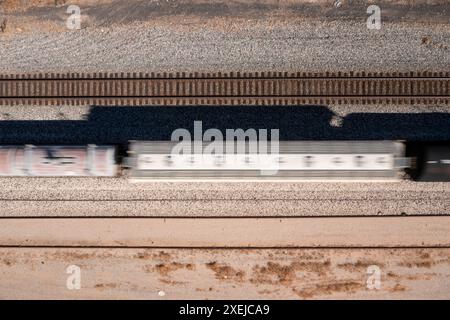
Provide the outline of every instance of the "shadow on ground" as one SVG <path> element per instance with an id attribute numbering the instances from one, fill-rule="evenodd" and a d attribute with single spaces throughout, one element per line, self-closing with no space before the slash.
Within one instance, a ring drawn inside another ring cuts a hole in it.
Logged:
<path id="1" fill-rule="evenodd" d="M 124 145 L 130 140 L 170 140 L 171 134 L 176 128 L 185 128 L 193 132 L 193 123 L 197 120 L 202 121 L 203 129 L 216 128 L 221 130 L 241 128 L 245 130 L 250 128 L 259 129 L 280 129 L 280 140 L 400 140 L 421 141 L 432 140 L 437 141 L 450 140 L 450 113 L 352 113 L 337 121 L 332 111 L 324 106 L 264 107 L 260 106 L 204 107 L 194 106 L 190 107 L 92 107 L 87 120 L 18 121 L 14 120 L 0 120 L 0 144 L 80 144 L 93 143 L 100 144 L 107 143 Z"/>

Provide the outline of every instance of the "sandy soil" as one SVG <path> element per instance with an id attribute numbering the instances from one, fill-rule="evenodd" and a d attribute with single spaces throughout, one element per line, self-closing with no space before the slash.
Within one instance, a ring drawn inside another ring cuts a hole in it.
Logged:
<path id="1" fill-rule="evenodd" d="M 112 249 L 2 248 L 0 252 L 0 271 L 2 275 L 0 283 L 0 298 L 19 299 L 161 299 L 391 299 L 448 299 L 450 291 L 449 274 L 450 249 L 293 249 L 252 250 L 148 249 Z M 81 290 L 68 290 L 66 284 L 68 275 L 65 270 L 70 264 L 81 267 Z M 368 271 L 370 265 L 376 265 L 381 272 L 381 285 L 379 289 L 367 289 Z"/>

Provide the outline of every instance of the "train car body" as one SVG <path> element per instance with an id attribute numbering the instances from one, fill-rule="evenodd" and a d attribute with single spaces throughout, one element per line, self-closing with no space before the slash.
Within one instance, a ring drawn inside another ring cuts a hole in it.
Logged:
<path id="1" fill-rule="evenodd" d="M 176 142 L 146 141 L 132 141 L 130 145 L 128 163 L 131 181 L 166 180 L 272 180 L 399 180 L 401 168 L 405 168 L 404 143 L 395 141 L 280 141 L 276 153 L 265 154 L 246 152 L 240 152 L 235 149 L 233 153 L 215 154 L 205 153 L 208 144 L 204 143 L 198 149 L 186 154 L 174 153 L 174 148 L 180 144 Z M 269 142 L 268 150 L 272 150 Z"/>
<path id="2" fill-rule="evenodd" d="M 418 160 L 417 171 L 413 180 L 425 182 L 450 182 L 450 145 L 443 143 L 429 143 L 427 144 L 421 144 L 417 149 L 416 155 Z"/>
<path id="3" fill-rule="evenodd" d="M 98 146 L 94 145 L 80 146 L 39 146 L 27 145 L 25 146 L 0 146 L 0 176 L 25 176 L 42 177 L 75 176 L 81 177 L 88 176 L 113 176 L 117 175 L 116 154 L 115 146 Z"/>
<path id="4" fill-rule="evenodd" d="M 446 143 L 433 143 L 408 144 L 398 141 L 280 141 L 273 153 L 271 142 L 267 143 L 268 153 L 257 152 L 246 147 L 242 150 L 233 147 L 232 152 L 228 152 L 228 144 L 224 144 L 223 153 L 207 152 L 211 144 L 200 142 L 200 148 L 190 145 L 187 153 L 174 152 L 174 147 L 179 146 L 178 142 L 148 141 L 130 141 L 128 155 L 123 164 L 116 163 L 116 146 L 85 145 L 81 146 L 0 146 L 0 176 L 59 177 L 110 177 L 119 175 L 119 165 L 123 165 L 127 168 L 130 181 L 174 180 L 210 181 L 255 180 L 259 181 L 336 180 L 396 181 L 408 174 L 414 181 L 450 181 L 450 145 Z"/>

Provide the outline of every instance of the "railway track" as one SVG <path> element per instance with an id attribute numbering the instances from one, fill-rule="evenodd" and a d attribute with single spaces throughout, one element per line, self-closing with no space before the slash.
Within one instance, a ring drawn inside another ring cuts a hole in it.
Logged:
<path id="1" fill-rule="evenodd" d="M 58 74 L 54 73 L 36 74 L 0 75 L 0 105 L 6 106 L 15 105 L 190 105 L 286 105 L 311 104 L 402 104 L 441 105 L 450 103 L 450 72 L 372 73 L 368 72 L 332 73 L 273 72 L 261 73 L 94 73 L 90 74 L 76 73 Z"/>

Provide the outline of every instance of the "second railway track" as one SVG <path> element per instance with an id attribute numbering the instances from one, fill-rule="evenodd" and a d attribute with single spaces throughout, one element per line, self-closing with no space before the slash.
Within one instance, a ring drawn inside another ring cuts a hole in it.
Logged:
<path id="1" fill-rule="evenodd" d="M 339 73 L 306 73 L 269 72 L 265 73 L 94 73 L 90 74 L 70 73 L 62 74 L 0 75 L 0 105 L 158 105 L 286 105 L 309 104 L 404 104 L 441 105 L 450 103 L 450 72 L 426 72 L 392 73 L 388 74 L 361 72 Z"/>

